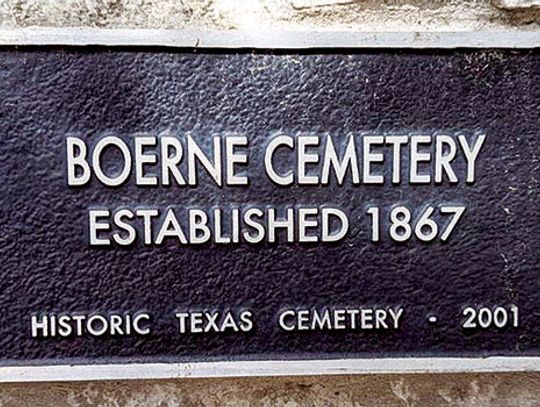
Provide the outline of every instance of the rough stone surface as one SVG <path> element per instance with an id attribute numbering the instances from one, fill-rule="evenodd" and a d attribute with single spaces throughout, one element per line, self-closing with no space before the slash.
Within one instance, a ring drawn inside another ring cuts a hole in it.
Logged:
<path id="1" fill-rule="evenodd" d="M 432 31 L 498 29 L 509 25 L 523 29 L 538 29 L 540 21 L 540 11 L 523 10 L 508 11 L 495 7 L 490 0 L 349 0 L 345 1 L 319 0 L 160 0 L 1 0 L 0 5 L 0 28 L 39 26 L 66 26 L 159 28 L 176 29 L 186 28 L 199 29 L 265 29 L 348 30 L 386 30 L 395 31 L 428 30 Z"/>
<path id="2" fill-rule="evenodd" d="M 495 5 L 501 8 L 512 10 L 513 9 L 519 9 L 536 8 L 540 7 L 540 0 L 493 0 Z"/>
<path id="3" fill-rule="evenodd" d="M 540 374 L 515 374 L 497 375 L 485 374 L 481 375 L 458 375 L 358 376 L 298 378 L 220 379 L 164 381 L 73 383 L 12 384 L 0 386 L 0 405 L 4 407 L 33 406 L 186 406 L 273 406 L 294 407 L 298 406 L 325 407 L 419 407 L 423 406 L 436 407 L 442 406 L 463 407 L 497 407 L 510 406 L 531 407 L 539 405 L 539 388 Z"/>

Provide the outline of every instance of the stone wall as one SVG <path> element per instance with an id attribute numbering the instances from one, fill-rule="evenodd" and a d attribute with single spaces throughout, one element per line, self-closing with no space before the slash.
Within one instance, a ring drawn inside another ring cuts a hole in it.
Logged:
<path id="1" fill-rule="evenodd" d="M 538 0 L 496 0 L 498 7 L 487 0 L 265 0 L 65 0 L 1 0 L 0 5 L 0 28 L 9 28 L 35 26 L 82 26 L 116 28 L 219 29 L 287 29 L 316 30 L 433 31 L 497 29 L 510 26 L 526 30 L 539 30 L 540 11 L 534 7 Z"/>
<path id="2" fill-rule="evenodd" d="M 294 407 L 299 406 L 322 407 L 416 407 L 420 406 L 487 407 L 517 406 L 524 407 L 538 406 L 540 398 L 540 375 L 524 374 L 468 374 L 464 375 L 427 375 L 334 377 L 222 379 L 188 379 L 172 381 L 149 381 L 74 383 L 12 384 L 0 386 L 0 405 L 6 407 L 33 406 L 167 406 L 273 406 Z"/>
<path id="3" fill-rule="evenodd" d="M 496 0 L 493 4 L 487 0 L 286 0 L 9 0 L 1 0 L 0 5 L 0 28 L 9 29 L 34 26 L 57 27 L 63 26 L 76 27 L 196 29 L 253 29 L 419 31 L 456 31 L 494 30 L 511 27 L 517 30 L 540 30 L 540 13 L 538 0 Z M 0 406 L 120 405 L 201 406 L 249 406 L 254 405 L 298 406 L 535 406 L 540 405 L 540 373 L 509 374 L 399 375 L 228 379 L 190 379 L 163 381 L 15 384 L 0 385 Z"/>

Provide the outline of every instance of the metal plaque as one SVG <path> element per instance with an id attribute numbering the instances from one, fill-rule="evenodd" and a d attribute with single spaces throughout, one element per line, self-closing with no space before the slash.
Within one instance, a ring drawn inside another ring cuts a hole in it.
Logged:
<path id="1" fill-rule="evenodd" d="M 194 375 L 330 373 L 374 371 L 540 369 L 540 343 L 540 171 L 540 56 L 537 51 L 484 50 L 412 51 L 210 51 L 158 48 L 6 48 L 0 54 L 0 307 L 0 380 L 32 380 L 29 368 L 84 367 L 90 376 L 94 366 L 104 368 L 96 377 L 168 377 Z"/>

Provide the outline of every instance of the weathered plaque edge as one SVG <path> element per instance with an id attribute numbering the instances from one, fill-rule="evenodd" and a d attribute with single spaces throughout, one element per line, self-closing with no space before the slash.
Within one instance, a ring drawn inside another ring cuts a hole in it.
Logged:
<path id="1" fill-rule="evenodd" d="M 194 378 L 231 377 L 299 376 L 366 374 L 400 374 L 443 373 L 540 372 L 540 357 L 517 357 L 453 358 L 444 357 L 426 358 L 343 359 L 331 360 L 313 360 L 245 361 L 201 362 L 189 363 L 140 363 L 87 365 L 83 364 L 32 366 L 0 367 L 0 381 L 5 383 L 28 382 L 77 381 Z"/>
<path id="2" fill-rule="evenodd" d="M 0 46 L 11 45 L 29 46 L 52 45 L 84 46 L 93 45 L 116 46 L 147 46 L 236 49 L 242 48 L 282 49 L 336 48 L 402 48 L 425 49 L 439 48 L 443 49 L 466 48 L 504 48 L 527 49 L 540 47 L 540 31 L 530 31 L 513 29 L 477 31 L 404 31 L 400 32 L 344 31 L 272 31 L 227 30 L 217 31 L 195 30 L 139 29 L 117 29 L 74 27 L 57 28 L 53 27 L 31 27 L 12 29 L 0 29 Z"/>

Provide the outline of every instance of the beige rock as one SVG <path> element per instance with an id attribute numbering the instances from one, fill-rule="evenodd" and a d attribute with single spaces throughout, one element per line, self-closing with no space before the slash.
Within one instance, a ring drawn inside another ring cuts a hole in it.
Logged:
<path id="1" fill-rule="evenodd" d="M 494 4 L 498 7 L 505 9 L 513 10 L 517 9 L 538 8 L 540 7 L 540 0 L 493 0 Z"/>
<path id="2" fill-rule="evenodd" d="M 331 377 L 236 379 L 188 379 L 172 381 L 139 381 L 117 382 L 21 384 L 0 385 L 0 406 L 5 407 L 78 406 L 237 406 L 252 406 L 369 407 L 444 407 L 503 407 L 510 406 L 531 407 L 540 405 L 540 374 L 495 374 L 467 375 L 339 376 Z"/>
<path id="3" fill-rule="evenodd" d="M 540 10 L 513 11 L 509 12 L 496 7 L 488 0 L 290 0 L 61 0 L 0 0 L 0 28 L 9 28 L 34 26 L 79 27 L 193 29 L 237 29 L 334 30 L 391 31 L 454 31 L 495 30 L 510 26 L 529 30 L 538 29 L 540 22 Z M 310 7 L 297 7 L 302 4 Z"/>

